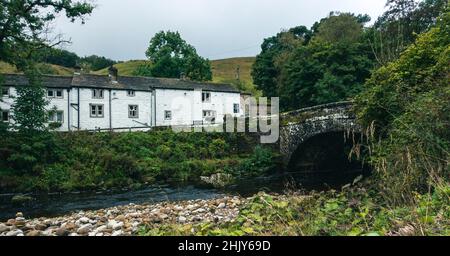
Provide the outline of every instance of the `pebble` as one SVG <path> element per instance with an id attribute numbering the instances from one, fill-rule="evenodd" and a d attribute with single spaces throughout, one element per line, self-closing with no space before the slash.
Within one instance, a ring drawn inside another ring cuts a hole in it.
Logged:
<path id="1" fill-rule="evenodd" d="M 8 226 L 2 223 L 0 223 L 0 233 L 2 233 L 6 231 L 10 231 L 11 228 Z"/>
<path id="2" fill-rule="evenodd" d="M 88 223 L 90 224 L 85 224 L 78 228 L 77 233 L 83 235 L 89 233 L 92 228 L 92 224 Z"/>
<path id="3" fill-rule="evenodd" d="M 222 209 L 226 207 L 226 204 L 222 202 L 223 203 L 220 203 L 217 207 L 218 209 Z"/>
<path id="4" fill-rule="evenodd" d="M 0 236 L 113 236 L 121 236 L 136 235 L 142 225 L 148 224 L 157 225 L 162 225 L 170 223 L 190 224 L 201 222 L 214 222 L 218 223 L 231 221 L 235 219 L 239 213 L 239 205 L 248 199 L 232 197 L 224 197 L 222 198 L 207 200 L 192 200 L 173 203 L 169 202 L 165 202 L 153 204 L 140 204 L 142 205 L 131 204 L 92 211 L 80 211 L 70 214 L 54 218 L 44 218 L 26 219 L 21 211 L 16 213 L 14 217 L 3 223 L 0 222 Z"/>
<path id="5" fill-rule="evenodd" d="M 179 217 L 178 217 L 177 221 L 180 223 L 184 224 L 184 222 L 185 224 L 187 220 L 186 217 L 181 216 Z"/>
<path id="6" fill-rule="evenodd" d="M 6 233 L 6 236 L 18 236 L 19 234 L 23 234 L 23 231 L 19 229 L 15 229 L 17 230 L 12 230 Z"/>

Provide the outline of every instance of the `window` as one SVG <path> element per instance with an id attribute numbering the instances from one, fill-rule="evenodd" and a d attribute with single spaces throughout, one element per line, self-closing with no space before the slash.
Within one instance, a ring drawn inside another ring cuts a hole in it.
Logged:
<path id="1" fill-rule="evenodd" d="M 90 116 L 94 118 L 100 118 L 104 117 L 104 111 L 103 104 L 90 104 Z"/>
<path id="2" fill-rule="evenodd" d="M 214 124 L 216 119 L 216 112 L 211 110 L 205 110 L 203 111 L 203 115 L 204 121 L 205 121 L 209 123 Z"/>
<path id="3" fill-rule="evenodd" d="M 9 95 L 9 87 L 2 87 L 1 94 L 2 92 L 1 96 L 4 97 L 8 97 Z"/>
<path id="4" fill-rule="evenodd" d="M 203 116 L 204 118 L 211 117 L 215 117 L 216 115 L 215 111 L 208 110 L 204 110 L 203 112 Z"/>
<path id="5" fill-rule="evenodd" d="M 209 92 L 202 92 L 202 102 L 205 103 L 210 103 L 211 101 L 211 93 Z"/>
<path id="6" fill-rule="evenodd" d="M 92 92 L 92 98 L 95 99 L 102 99 L 104 98 L 103 91 L 102 89 L 93 89 Z"/>
<path id="7" fill-rule="evenodd" d="M 63 90 L 61 89 L 48 89 L 47 92 L 47 97 L 50 98 L 63 98 Z"/>
<path id="8" fill-rule="evenodd" d="M 129 105 L 128 108 L 129 118 L 138 118 L 139 114 L 138 107 L 138 105 Z"/>
<path id="9" fill-rule="evenodd" d="M 54 123 L 63 123 L 63 111 L 51 111 L 49 114 L 49 122 Z"/>
<path id="10" fill-rule="evenodd" d="M 233 107 L 233 111 L 236 115 L 237 114 L 240 112 L 239 104 L 234 104 Z"/>
<path id="11" fill-rule="evenodd" d="M 9 111 L 1 111 L 1 118 L 2 122 L 9 122 Z"/>
<path id="12" fill-rule="evenodd" d="M 136 96 L 135 95 L 135 91 L 133 90 L 127 90 L 127 96 L 132 97 Z"/>
<path id="13" fill-rule="evenodd" d="M 165 120 L 171 120 L 172 118 L 172 111 L 167 111 L 166 109 L 164 116 Z"/>

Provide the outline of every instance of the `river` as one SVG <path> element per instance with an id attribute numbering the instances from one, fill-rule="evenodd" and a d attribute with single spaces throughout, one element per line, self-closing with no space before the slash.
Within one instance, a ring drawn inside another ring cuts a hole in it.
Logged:
<path id="1" fill-rule="evenodd" d="M 47 194 L 31 195 L 34 199 L 33 201 L 22 205 L 13 204 L 10 199 L 15 195 L 9 194 L 0 195 L 0 221 L 4 221 L 15 216 L 16 212 L 22 212 L 27 216 L 32 218 L 37 217 L 53 217 L 81 210 L 93 210 L 107 208 L 120 205 L 134 204 L 155 203 L 165 201 L 178 201 L 198 199 L 210 199 L 220 197 L 226 195 L 236 195 L 249 196 L 260 191 L 282 193 L 287 189 L 324 190 L 330 188 L 337 188 L 344 184 L 352 181 L 360 172 L 353 172 L 344 175 L 340 174 L 334 175 L 327 174 L 308 176 L 302 173 L 288 173 L 256 178 L 239 180 L 233 185 L 223 189 L 214 189 L 199 185 L 152 185 L 139 190 L 90 192 L 81 193 Z"/>

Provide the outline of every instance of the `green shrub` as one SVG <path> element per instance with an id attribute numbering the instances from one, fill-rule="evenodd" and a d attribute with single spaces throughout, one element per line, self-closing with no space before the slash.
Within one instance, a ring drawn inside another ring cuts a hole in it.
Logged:
<path id="1" fill-rule="evenodd" d="M 275 156 L 272 150 L 266 147 L 258 146 L 254 147 L 254 152 L 247 159 L 243 160 L 237 170 L 241 176 L 247 177 L 251 177 L 261 175 L 267 173 L 276 167 L 276 163 L 274 162 Z"/>
<path id="2" fill-rule="evenodd" d="M 215 173 L 220 169 L 230 173 L 235 172 L 242 158 L 247 156 L 248 152 L 256 144 L 254 139 L 244 139 L 246 135 L 233 135 L 222 133 L 175 133 L 169 129 L 160 131 L 123 133 L 93 133 L 85 132 L 63 133 L 36 133 L 33 137 L 21 136 L 21 134 L 5 131 L 6 135 L 0 137 L 0 161 L 1 173 L 0 190 L 21 190 L 25 191 L 42 190 L 46 191 L 87 190 L 103 188 L 126 187 L 158 181 L 174 181 L 178 182 L 197 181 L 201 175 L 209 175 Z"/>
<path id="3" fill-rule="evenodd" d="M 366 90 L 357 98 L 355 107 L 357 112 L 358 118 L 367 131 L 367 135 L 371 140 L 368 145 L 372 154 L 370 160 L 375 170 L 375 174 L 379 180 L 380 191 L 388 202 L 398 205 L 415 201 L 415 193 L 422 194 L 434 189 L 437 184 L 449 182 L 450 142 L 450 84 L 448 79 L 450 72 L 450 12 L 448 11 L 437 20 L 437 25 L 428 32 L 420 35 L 415 43 L 404 52 L 399 59 L 376 71 L 366 83 Z"/>

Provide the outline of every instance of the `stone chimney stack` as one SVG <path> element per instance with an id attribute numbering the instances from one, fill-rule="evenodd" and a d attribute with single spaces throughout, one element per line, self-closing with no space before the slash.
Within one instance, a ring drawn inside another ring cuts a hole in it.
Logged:
<path id="1" fill-rule="evenodd" d="M 81 75 L 82 71 L 82 69 L 80 65 L 75 65 L 74 70 L 74 75 Z"/>
<path id="2" fill-rule="evenodd" d="M 110 77 L 111 82 L 116 83 L 117 83 L 118 73 L 118 69 L 113 66 L 110 66 L 108 70 L 109 74 L 109 79 Z"/>

